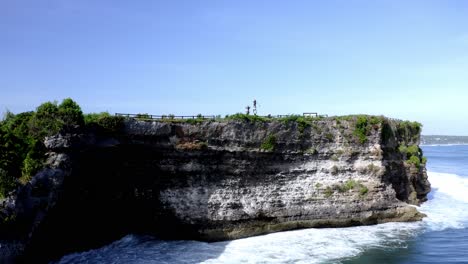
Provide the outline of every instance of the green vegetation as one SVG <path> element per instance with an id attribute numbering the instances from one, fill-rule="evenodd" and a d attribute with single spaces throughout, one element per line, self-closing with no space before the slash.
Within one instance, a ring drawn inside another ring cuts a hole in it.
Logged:
<path id="1" fill-rule="evenodd" d="M 372 116 L 368 117 L 369 119 L 369 121 L 370 125 L 374 126 L 382 123 L 383 119 L 383 117 L 379 116 Z"/>
<path id="2" fill-rule="evenodd" d="M 366 186 L 362 185 L 361 184 L 359 191 L 360 195 L 363 196 L 367 194 L 368 192 L 368 188 Z"/>
<path id="3" fill-rule="evenodd" d="M 318 153 L 317 149 L 312 147 L 308 149 L 304 152 L 307 154 L 311 154 L 314 155 Z"/>
<path id="4" fill-rule="evenodd" d="M 407 146 L 405 144 L 401 144 L 398 149 L 400 153 L 401 153 L 407 157 L 405 158 L 409 158 L 412 156 L 418 156 L 420 152 L 420 150 L 418 146 L 417 145 L 413 145 Z"/>
<path id="5" fill-rule="evenodd" d="M 419 139 L 420 133 L 422 128 L 422 124 L 417 122 L 406 121 L 402 121 L 397 124 L 397 131 L 400 136 L 408 143 L 410 142 L 414 142 Z"/>
<path id="6" fill-rule="evenodd" d="M 338 186 L 338 191 L 344 193 L 342 192 L 346 192 L 355 188 L 358 184 L 355 180 L 348 180 L 343 184 Z"/>
<path id="7" fill-rule="evenodd" d="M 353 135 L 358 139 L 359 143 L 363 144 L 367 142 L 368 138 L 366 137 L 371 133 L 372 129 L 376 129 L 380 126 L 378 125 L 384 124 L 384 117 L 380 116 L 356 115 L 358 116 L 348 116 L 336 117 L 337 119 L 346 120 L 356 120 L 355 123 L 354 132 L 353 130 Z"/>
<path id="8" fill-rule="evenodd" d="M 321 118 L 306 117 L 298 115 L 290 115 L 290 116 L 279 118 L 278 120 L 286 124 L 293 123 L 297 123 L 297 126 L 298 130 L 301 134 L 304 133 L 305 129 L 310 126 L 311 126 L 312 121 L 315 120 L 319 119 Z"/>
<path id="9" fill-rule="evenodd" d="M 269 135 L 263 142 L 260 147 L 262 150 L 269 151 L 273 151 L 275 149 L 277 141 L 275 136 L 273 135 Z"/>
<path id="10" fill-rule="evenodd" d="M 357 119 L 354 132 L 353 133 L 359 140 L 360 143 L 363 144 L 367 141 L 368 127 L 368 121 L 366 116 L 358 116 Z"/>
<path id="11" fill-rule="evenodd" d="M 313 122 L 312 127 L 318 134 L 321 134 L 322 133 L 322 129 L 316 124 L 314 123 Z"/>
<path id="12" fill-rule="evenodd" d="M 18 184 L 27 182 L 35 173 L 43 167 L 45 148 L 43 144 L 44 138 L 59 132 L 77 128 L 85 124 L 85 120 L 82 111 L 78 104 L 68 97 L 59 104 L 56 102 L 47 102 L 40 105 L 35 112 L 28 112 L 17 114 L 7 112 L 0 124 L 0 197 L 6 196 L 8 192 L 12 191 Z"/>
<path id="13" fill-rule="evenodd" d="M 124 122 L 125 118 L 121 116 L 112 116 L 107 112 L 102 112 L 100 113 L 95 113 L 85 114 L 84 117 L 86 127 L 91 128 L 95 128 L 102 132 L 107 133 L 115 133 L 121 129 L 122 129 Z"/>
<path id="14" fill-rule="evenodd" d="M 365 170 L 365 173 L 368 173 L 372 175 L 377 175 L 381 172 L 381 168 L 372 163 L 373 164 L 369 164 Z"/>
<path id="15" fill-rule="evenodd" d="M 404 121 L 398 123 L 398 129 L 402 131 L 410 131 L 414 134 L 418 134 L 420 133 L 422 128 L 422 124 L 418 122 Z"/>
<path id="16" fill-rule="evenodd" d="M 341 193 L 347 192 L 353 190 L 354 190 L 358 191 L 361 196 L 363 196 L 367 194 L 369 190 L 368 189 L 366 186 L 359 182 L 351 179 L 349 179 L 344 183 L 340 185 L 335 186 L 336 189 Z"/>
<path id="17" fill-rule="evenodd" d="M 418 169 L 420 166 L 421 162 L 418 156 L 411 156 L 407 161 L 409 164 L 414 164 Z"/>
<path id="18" fill-rule="evenodd" d="M 15 181 L 13 177 L 9 177 L 8 172 L 5 170 L 1 168 L 0 169 L 0 198 L 2 198 L 10 191 L 15 188 Z"/>
<path id="19" fill-rule="evenodd" d="M 203 122 L 207 120 L 201 117 L 196 117 L 198 118 L 190 119 L 186 119 L 185 122 L 189 124 L 198 124 Z"/>
<path id="20" fill-rule="evenodd" d="M 135 118 L 137 119 L 146 120 L 151 119 L 149 114 L 145 113 L 141 113 L 137 114 Z"/>
<path id="21" fill-rule="evenodd" d="M 317 188 L 319 188 L 323 185 L 320 183 L 316 183 L 315 186 Z"/>
<path id="22" fill-rule="evenodd" d="M 330 186 L 327 186 L 324 192 L 325 197 L 329 198 L 330 197 L 331 197 L 334 192 Z"/>
<path id="23" fill-rule="evenodd" d="M 424 157 L 423 155 L 421 162 L 424 164 L 428 163 L 427 162 L 427 157 Z"/>
<path id="24" fill-rule="evenodd" d="M 238 114 L 228 115 L 224 118 L 227 120 L 235 120 L 247 122 L 265 122 L 271 119 L 268 118 L 255 115 L 249 115 L 241 113 L 236 113 Z"/>
<path id="25" fill-rule="evenodd" d="M 84 121 L 86 125 L 88 125 L 92 123 L 96 123 L 102 118 L 106 117 L 110 117 L 111 115 L 107 112 L 102 112 L 100 113 L 92 113 L 84 114 Z"/>
<path id="26" fill-rule="evenodd" d="M 425 164 L 427 160 L 428 159 L 424 157 L 423 156 L 421 161 L 420 156 L 422 155 L 422 151 L 420 149 L 417 145 L 413 145 L 407 146 L 405 144 L 401 144 L 398 148 L 398 151 L 403 154 L 406 162 L 410 164 L 414 164 L 418 169 L 420 167 L 421 163 Z"/>
<path id="27" fill-rule="evenodd" d="M 102 131 L 114 133 L 122 128 L 124 117 L 111 116 L 108 112 L 98 113 L 93 113 L 84 115 L 79 105 L 70 98 L 66 98 L 59 104 L 56 102 L 46 102 L 37 107 L 36 111 L 14 114 L 8 111 L 0 122 L 0 197 L 4 197 L 18 185 L 27 183 L 31 178 L 35 174 L 44 166 L 45 156 L 45 151 L 44 138 L 61 132 L 73 131 L 77 129 L 90 128 L 96 128 Z"/>

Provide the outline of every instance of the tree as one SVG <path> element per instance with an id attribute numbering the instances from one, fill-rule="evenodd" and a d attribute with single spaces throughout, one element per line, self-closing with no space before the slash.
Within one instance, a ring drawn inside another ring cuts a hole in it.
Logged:
<path id="1" fill-rule="evenodd" d="M 65 98 L 62 102 L 58 107 L 58 113 L 60 118 L 63 122 L 64 125 L 71 126 L 76 125 L 80 126 L 84 125 L 84 118 L 83 113 L 79 105 L 74 101 L 70 98 Z"/>

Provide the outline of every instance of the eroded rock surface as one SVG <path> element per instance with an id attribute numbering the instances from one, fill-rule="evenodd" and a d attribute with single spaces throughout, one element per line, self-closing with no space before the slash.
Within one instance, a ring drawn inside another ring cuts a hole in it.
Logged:
<path id="1" fill-rule="evenodd" d="M 398 122 L 386 119 L 369 127 L 364 143 L 355 134 L 356 119 L 341 120 L 330 118 L 313 121 L 311 125 L 302 126 L 296 122 L 243 122 L 239 121 L 219 122 L 210 121 L 194 124 L 127 120 L 122 130 L 113 134 L 89 132 L 53 136 L 45 141 L 50 151 L 47 167 L 0 206 L 3 223 L 0 227 L 0 234 L 4 247 L 8 245 L 25 256 L 36 258 L 48 251 L 46 259 L 55 258 L 67 252 L 96 247 L 129 233 L 147 233 L 173 239 L 198 239 L 210 241 L 232 239 L 291 229 L 311 227 L 335 227 L 374 224 L 392 221 L 417 221 L 424 217 L 414 206 L 426 200 L 426 195 L 430 190 L 425 167 L 406 162 L 406 157 L 397 150 L 401 144 L 419 145 L 419 132 L 397 130 Z"/>

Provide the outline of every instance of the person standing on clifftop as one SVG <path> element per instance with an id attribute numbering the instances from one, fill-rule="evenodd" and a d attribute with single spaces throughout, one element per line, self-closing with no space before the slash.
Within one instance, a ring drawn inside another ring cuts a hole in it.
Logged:
<path id="1" fill-rule="evenodd" d="M 253 104 L 253 114 L 256 115 L 257 115 L 257 103 L 256 99 L 254 99 Z"/>
<path id="2" fill-rule="evenodd" d="M 249 115 L 250 113 L 250 106 L 246 106 L 246 114 Z"/>

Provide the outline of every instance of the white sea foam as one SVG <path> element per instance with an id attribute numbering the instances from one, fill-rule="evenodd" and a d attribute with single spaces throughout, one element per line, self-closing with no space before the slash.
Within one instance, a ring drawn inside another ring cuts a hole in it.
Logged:
<path id="1" fill-rule="evenodd" d="M 310 229 L 283 232 L 232 241 L 215 243 L 207 243 L 191 241 L 175 241 L 171 242 L 150 239 L 133 236 L 129 236 L 103 248 L 83 253 L 79 253 L 65 256 L 60 263 L 74 263 L 84 261 L 88 263 L 103 263 L 111 261 L 115 263 L 219 263 L 338 263 L 344 259 L 356 256 L 363 252 L 372 248 L 401 248 L 407 246 L 406 241 L 410 238 L 422 232 L 443 230 L 449 228 L 464 228 L 468 221 L 468 179 L 453 174 L 437 173 L 429 172 L 429 177 L 433 190 L 430 195 L 430 200 L 421 206 L 420 210 L 428 215 L 423 222 L 413 223 L 388 223 L 379 225 L 344 228 Z"/>
<path id="2" fill-rule="evenodd" d="M 430 200 L 425 203 L 420 207 L 420 211 L 425 213 L 429 216 L 422 221 L 432 230 L 440 231 L 449 228 L 465 228 L 468 223 L 468 178 L 453 174 L 429 172 L 429 180 L 431 183 L 432 191 L 430 195 Z"/>

